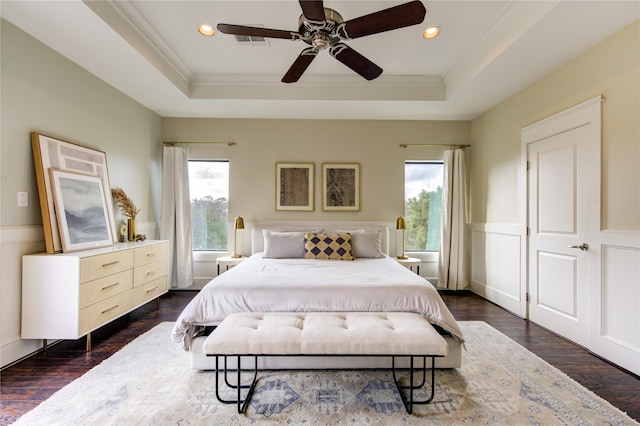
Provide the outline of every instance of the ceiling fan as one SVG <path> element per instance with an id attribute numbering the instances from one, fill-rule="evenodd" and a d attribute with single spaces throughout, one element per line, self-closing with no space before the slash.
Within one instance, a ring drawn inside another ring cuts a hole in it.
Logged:
<path id="1" fill-rule="evenodd" d="M 299 19 L 298 26 L 298 31 L 290 31 L 221 23 L 216 26 L 219 31 L 226 34 L 271 38 L 289 39 L 295 41 L 301 40 L 312 46 L 303 50 L 281 80 L 285 83 L 297 82 L 302 75 L 321 50 L 328 48 L 331 55 L 367 80 L 372 80 L 378 77 L 384 70 L 343 42 L 353 39 L 418 24 L 425 19 L 426 10 L 421 1 L 416 0 L 346 21 L 342 17 L 339 13 L 329 8 L 325 8 L 322 0 L 298 0 L 303 12 Z"/>

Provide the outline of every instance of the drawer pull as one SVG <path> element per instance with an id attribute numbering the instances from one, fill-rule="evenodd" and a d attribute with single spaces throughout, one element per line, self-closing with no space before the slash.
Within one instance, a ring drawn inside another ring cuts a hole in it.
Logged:
<path id="1" fill-rule="evenodd" d="M 146 293 L 149 293 L 155 291 L 158 287 L 156 286 L 146 291 Z"/>
<path id="2" fill-rule="evenodd" d="M 104 314 L 119 307 L 119 305 L 114 305 L 116 306 L 113 306 L 107 309 L 102 311 L 101 314 Z"/>
<path id="3" fill-rule="evenodd" d="M 104 267 L 105 267 L 117 264 L 120 262 L 118 261 L 114 261 L 112 262 L 106 263 L 101 266 Z"/>
<path id="4" fill-rule="evenodd" d="M 157 273 L 157 269 L 149 271 L 145 274 L 148 276 L 151 275 L 155 275 Z"/>
<path id="5" fill-rule="evenodd" d="M 116 286 L 119 285 L 119 282 L 116 282 L 116 283 L 103 287 L 102 286 L 102 290 L 105 290 Z"/>
<path id="6" fill-rule="evenodd" d="M 156 252 L 151 252 L 146 255 L 148 257 L 153 257 L 158 254 L 157 250 Z"/>

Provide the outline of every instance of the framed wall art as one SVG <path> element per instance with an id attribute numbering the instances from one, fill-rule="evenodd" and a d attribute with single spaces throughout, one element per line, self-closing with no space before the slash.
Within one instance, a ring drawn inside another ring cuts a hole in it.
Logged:
<path id="1" fill-rule="evenodd" d="M 310 211 L 314 210 L 314 163 L 276 163 L 276 210 Z"/>
<path id="2" fill-rule="evenodd" d="M 34 158 L 36 177 L 42 216 L 46 250 L 49 254 L 62 251 L 62 246 L 58 224 L 55 213 L 53 196 L 51 186 L 49 169 L 56 169 L 98 176 L 101 180 L 105 191 L 106 207 L 111 233 L 115 243 L 117 237 L 107 164 L 106 153 L 38 133 L 32 131 L 31 140 Z"/>
<path id="3" fill-rule="evenodd" d="M 323 192 L 323 210 L 328 211 L 360 211 L 360 165 L 356 163 L 322 163 L 322 170 Z"/>
<path id="4" fill-rule="evenodd" d="M 113 235 L 107 209 L 106 193 L 100 176 L 86 175 L 50 168 L 49 172 L 57 218 L 63 252 L 75 251 L 113 245 Z"/>

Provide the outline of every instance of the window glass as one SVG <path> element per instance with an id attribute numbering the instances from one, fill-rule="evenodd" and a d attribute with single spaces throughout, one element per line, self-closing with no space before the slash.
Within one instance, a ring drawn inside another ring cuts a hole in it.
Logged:
<path id="1" fill-rule="evenodd" d="M 410 252 L 439 251 L 440 241 L 443 174 L 444 169 L 443 162 L 427 161 L 405 162 L 405 216 L 407 227 L 405 234 L 405 251 Z"/>
<path id="2" fill-rule="evenodd" d="M 228 216 L 229 162 L 220 160 L 189 160 L 189 187 L 191 202 L 191 215 L 194 251 L 209 250 L 227 250 Z"/>

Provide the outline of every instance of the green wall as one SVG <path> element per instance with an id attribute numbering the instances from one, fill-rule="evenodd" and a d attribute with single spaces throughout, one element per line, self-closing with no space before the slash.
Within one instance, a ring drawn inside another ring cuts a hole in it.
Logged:
<path id="1" fill-rule="evenodd" d="M 473 159 L 471 168 L 472 222 L 487 223 L 519 223 L 521 202 L 521 152 L 520 129 L 537 121 L 599 95 L 604 97 L 602 120 L 602 229 L 622 231 L 640 231 L 640 21 L 636 21 L 480 116 L 471 122 L 471 137 Z"/>
<path id="2" fill-rule="evenodd" d="M 140 221 L 159 221 L 161 161 L 161 118 L 156 114 L 26 34 L 9 22 L 1 20 L 1 61 L 2 68 L 1 91 L 1 176 L 0 185 L 2 201 L 0 209 L 0 227 L 42 224 L 29 133 L 34 131 L 106 152 L 112 187 L 122 186 L 141 208 Z M 27 191 L 29 195 L 29 207 L 17 207 L 17 191 Z"/>

